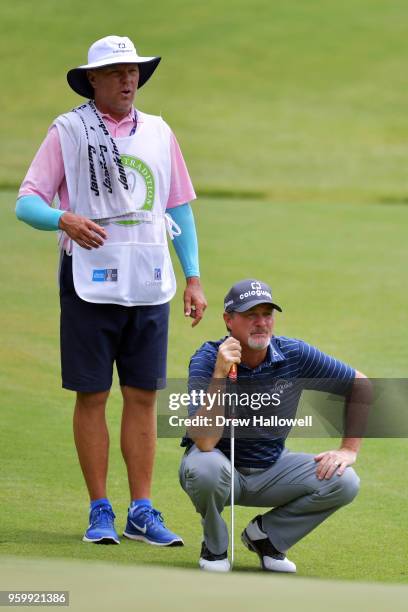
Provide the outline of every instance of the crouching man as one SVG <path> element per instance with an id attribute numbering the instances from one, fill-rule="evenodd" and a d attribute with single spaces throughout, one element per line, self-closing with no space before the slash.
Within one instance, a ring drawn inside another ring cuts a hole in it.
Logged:
<path id="1" fill-rule="evenodd" d="M 339 449 L 325 451 L 316 455 L 290 451 L 285 448 L 285 436 L 278 438 L 272 428 L 269 436 L 263 432 L 248 439 L 235 439 L 235 463 L 233 467 L 235 503 L 242 506 L 267 508 L 266 513 L 256 515 L 243 532 L 241 538 L 244 545 L 258 556 L 263 570 L 279 572 L 296 572 L 296 564 L 287 558 L 287 551 L 337 510 L 354 500 L 359 488 L 359 479 L 352 467 L 356 460 L 362 438 L 345 435 Z M 225 299 L 223 318 L 230 335 L 219 340 L 204 343 L 192 357 L 189 368 L 189 387 L 191 391 L 199 381 L 207 380 L 206 392 L 215 394 L 225 390 L 232 364 L 237 364 L 238 381 L 246 381 L 272 390 L 280 380 L 307 379 L 306 388 L 332 392 L 345 396 L 346 426 L 361 407 L 369 404 L 370 384 L 363 374 L 301 340 L 273 335 L 276 311 L 282 310 L 273 300 L 270 286 L 250 278 L 232 286 Z M 231 480 L 230 443 L 221 426 L 210 432 L 194 428 L 183 440 L 182 445 L 187 447 L 181 463 L 179 474 L 181 484 L 202 518 L 203 538 L 199 565 L 202 570 L 227 571 L 231 568 L 228 558 L 229 529 L 222 517 L 223 508 L 230 504 Z M 208 404 L 190 406 L 190 415 L 224 414 L 224 407 L 220 405 L 208 413 Z M 301 392 L 293 396 L 295 413 Z M 365 379 L 365 385 L 356 384 L 356 379 Z"/>

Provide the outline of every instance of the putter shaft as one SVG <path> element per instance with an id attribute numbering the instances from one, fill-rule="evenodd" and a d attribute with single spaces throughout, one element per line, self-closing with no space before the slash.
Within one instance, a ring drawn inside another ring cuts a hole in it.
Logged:
<path id="1" fill-rule="evenodd" d="M 235 445 L 234 430 L 234 426 L 231 422 L 230 433 L 230 456 L 231 472 L 230 505 L 231 510 L 230 519 L 230 547 L 231 551 L 230 556 L 230 564 L 232 570 L 234 561 L 234 496 L 235 492 L 234 487 Z M 237 367 L 235 363 L 231 367 L 228 377 L 232 384 L 236 384 L 237 380 Z M 235 414 L 235 402 L 232 397 L 230 418 L 234 418 Z"/>

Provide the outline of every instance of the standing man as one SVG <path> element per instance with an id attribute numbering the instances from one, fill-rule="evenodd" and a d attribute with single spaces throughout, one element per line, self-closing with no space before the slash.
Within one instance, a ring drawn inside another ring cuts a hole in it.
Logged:
<path id="1" fill-rule="evenodd" d="M 286 557 L 287 550 L 340 508 L 353 500 L 359 490 L 359 479 L 351 466 L 356 460 L 361 438 L 344 437 L 338 450 L 331 450 L 314 455 L 285 450 L 285 437 L 273 428 L 252 427 L 250 439 L 235 439 L 235 468 L 234 473 L 235 501 L 238 505 L 266 507 L 268 511 L 255 517 L 242 533 L 242 541 L 247 548 L 258 555 L 262 569 L 279 572 L 296 572 L 296 565 Z M 289 389 L 285 412 L 294 418 L 303 387 L 346 396 L 347 431 L 370 400 L 370 384 L 356 385 L 356 379 L 366 377 L 356 370 L 300 340 L 274 335 L 275 312 L 282 309 L 273 301 L 271 287 L 253 278 L 236 283 L 225 297 L 223 318 L 230 335 L 217 341 L 204 343 L 191 359 L 189 371 L 189 389 L 201 392 L 204 386 L 207 393 L 219 398 L 226 388 L 226 382 L 232 365 L 236 363 L 238 380 L 272 398 L 282 382 Z M 224 438 L 222 425 L 218 427 L 193 428 L 181 444 L 188 447 L 180 465 L 180 482 L 202 519 L 204 533 L 199 566 L 208 571 L 229 571 L 228 552 L 228 529 L 220 513 L 229 502 L 231 486 L 230 439 Z M 190 416 L 213 418 L 224 415 L 222 401 L 205 405 L 190 405 Z M 236 415 L 240 415 L 244 409 L 237 404 Z"/>
<path id="2" fill-rule="evenodd" d="M 202 317 L 207 304 L 200 283 L 196 232 L 190 201 L 196 197 L 176 138 L 163 119 L 135 110 L 133 103 L 136 92 L 152 75 L 162 58 L 139 56 L 129 37 L 107 36 L 90 46 L 87 64 L 68 71 L 67 78 L 70 87 L 88 102 L 56 118 L 36 155 L 21 186 L 16 209 L 17 217 L 39 230 L 59 230 L 60 240 L 61 359 L 63 387 L 76 391 L 74 418 L 74 436 L 79 459 L 91 501 L 89 526 L 83 538 L 85 542 L 119 544 L 114 524 L 114 514 L 106 492 L 109 438 L 105 417 L 105 409 L 112 381 L 113 362 L 116 362 L 123 399 L 121 431 L 121 449 L 128 472 L 130 503 L 124 536 L 160 546 L 184 545 L 182 539 L 165 527 L 161 513 L 153 508 L 150 499 L 156 439 L 155 390 L 165 387 L 169 302 L 176 290 L 175 278 L 167 245 L 166 228 L 172 238 L 187 281 L 184 297 L 184 314 L 193 318 L 193 327 Z M 58 192 L 59 209 L 50 207 Z"/>

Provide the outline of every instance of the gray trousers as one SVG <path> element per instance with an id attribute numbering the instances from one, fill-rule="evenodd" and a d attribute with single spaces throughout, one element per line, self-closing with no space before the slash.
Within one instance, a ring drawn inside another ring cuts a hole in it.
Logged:
<path id="1" fill-rule="evenodd" d="M 234 470 L 235 504 L 244 506 L 274 508 L 262 516 L 263 528 L 276 549 L 284 553 L 338 509 L 351 502 L 358 493 L 359 479 L 352 467 L 347 468 L 340 478 L 336 473 L 328 480 L 319 480 L 316 475 L 316 463 L 312 454 L 292 452 L 285 449 L 279 459 L 269 468 L 261 470 L 245 469 Z M 219 449 L 208 452 L 201 452 L 195 445 L 183 457 L 179 472 L 180 484 L 192 500 L 197 512 L 201 515 L 205 542 L 209 550 L 215 554 L 221 554 L 228 549 L 228 528 L 221 515 L 225 506 L 230 504 L 230 487 L 231 463 Z"/>

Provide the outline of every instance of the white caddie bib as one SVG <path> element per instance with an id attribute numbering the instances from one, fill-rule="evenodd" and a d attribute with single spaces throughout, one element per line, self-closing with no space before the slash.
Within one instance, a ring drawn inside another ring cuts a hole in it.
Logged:
<path id="1" fill-rule="evenodd" d="M 87 250 L 73 242 L 73 278 L 76 292 L 83 300 L 98 303 L 112 303 L 127 306 L 160 304 L 169 301 L 175 294 L 176 282 L 167 242 L 166 227 L 169 221 L 165 214 L 169 194 L 171 173 L 170 142 L 170 129 L 161 118 L 138 112 L 138 125 L 135 135 L 115 139 L 131 193 L 135 203 L 135 212 L 115 215 L 102 219 L 93 219 L 104 227 L 108 237 L 103 246 L 97 249 Z M 81 206 L 82 197 L 79 193 L 72 211 L 78 214 L 87 214 L 86 206 Z M 70 177 L 66 176 L 69 190 Z M 97 152 L 94 163 L 98 163 Z"/>

